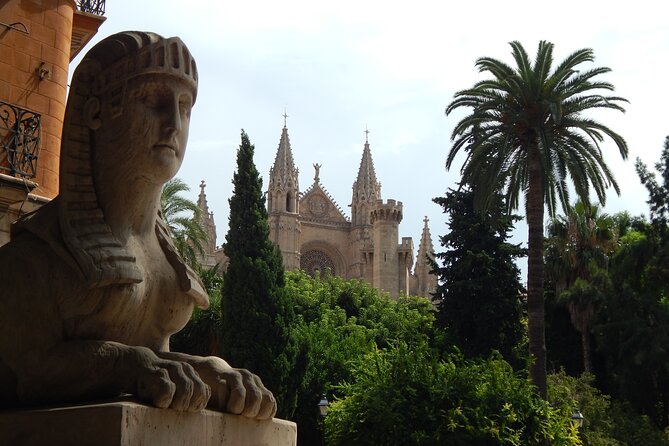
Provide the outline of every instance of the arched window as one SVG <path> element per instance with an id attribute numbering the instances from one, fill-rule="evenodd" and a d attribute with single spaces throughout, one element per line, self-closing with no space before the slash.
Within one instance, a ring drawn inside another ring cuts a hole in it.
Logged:
<path id="1" fill-rule="evenodd" d="M 310 250 L 302 254 L 300 261 L 300 269 L 315 277 L 317 270 L 322 277 L 329 269 L 331 274 L 336 275 L 334 263 L 330 257 L 324 252 L 320 250 Z"/>
<path id="2" fill-rule="evenodd" d="M 291 192 L 288 192 L 286 195 L 286 204 L 285 208 L 287 212 L 294 212 L 293 207 L 293 200 Z"/>

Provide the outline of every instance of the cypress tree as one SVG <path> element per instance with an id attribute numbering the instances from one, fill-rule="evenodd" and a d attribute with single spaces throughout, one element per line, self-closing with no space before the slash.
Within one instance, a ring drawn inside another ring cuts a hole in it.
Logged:
<path id="1" fill-rule="evenodd" d="M 245 368 L 259 375 L 266 387 L 274 393 L 278 403 L 277 416 L 288 418 L 293 414 L 296 402 L 295 381 L 292 371 L 296 355 L 290 335 L 290 324 L 292 320 L 292 311 L 286 300 L 284 289 L 284 273 L 281 255 L 275 244 L 270 241 L 268 219 L 262 188 L 262 182 L 253 160 L 254 148 L 246 134 L 242 129 L 241 142 L 237 155 L 237 170 L 233 178 L 234 191 L 230 201 L 229 230 L 226 236 L 225 252 L 230 260 L 223 281 L 221 306 L 222 316 L 221 354 L 235 367 Z"/>
<path id="2" fill-rule="evenodd" d="M 474 194 L 471 188 L 464 186 L 457 190 L 449 190 L 445 196 L 433 199 L 449 216 L 448 223 L 450 230 L 448 234 L 440 237 L 441 244 L 445 251 L 435 255 L 444 265 L 434 269 L 440 281 L 434 296 L 439 310 L 436 316 L 436 326 L 445 330 L 447 334 L 458 346 L 467 357 L 487 357 L 493 349 L 499 351 L 507 361 L 520 365 L 516 348 L 523 338 L 522 309 L 521 296 L 523 289 L 519 279 L 520 272 L 515 263 L 516 259 L 526 254 L 526 250 L 507 241 L 514 222 L 520 217 L 506 214 L 503 201 L 499 195 L 493 198 L 487 211 L 478 211 L 474 205 Z"/>

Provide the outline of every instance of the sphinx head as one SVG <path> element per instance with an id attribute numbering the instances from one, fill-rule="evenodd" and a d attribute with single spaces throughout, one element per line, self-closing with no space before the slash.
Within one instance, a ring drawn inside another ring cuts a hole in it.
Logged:
<path id="1" fill-rule="evenodd" d="M 141 278 L 134 265 L 134 258 L 115 237 L 104 218 L 99 201 L 100 188 L 112 188 L 120 181 L 143 180 L 160 186 L 175 175 L 184 157 L 191 111 L 197 95 L 197 72 L 195 62 L 180 38 L 165 38 L 153 33 L 131 31 L 115 34 L 101 41 L 88 52 L 74 73 L 66 110 L 61 149 L 60 186 L 60 226 L 67 245 L 79 264 L 90 286 L 139 282 Z"/>

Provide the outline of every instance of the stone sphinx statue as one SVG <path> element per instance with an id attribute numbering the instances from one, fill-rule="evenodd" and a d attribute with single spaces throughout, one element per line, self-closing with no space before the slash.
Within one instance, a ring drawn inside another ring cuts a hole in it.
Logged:
<path id="1" fill-rule="evenodd" d="M 199 411 L 207 406 L 251 418 L 268 419 L 275 415 L 276 401 L 257 376 L 246 370 L 235 369 L 218 357 L 196 357 L 169 351 L 169 338 L 186 324 L 195 306 L 206 308 L 209 299 L 196 274 L 185 265 L 175 249 L 158 209 L 162 185 L 176 174 L 182 162 L 187 141 L 191 109 L 196 99 L 198 77 L 195 62 L 181 40 L 142 32 L 123 32 L 106 38 L 89 51 L 74 74 L 67 106 L 62 140 L 59 197 L 14 224 L 11 242 L 0 249 L 0 409 L 38 404 L 75 402 L 129 393 L 151 405 L 183 411 Z"/>

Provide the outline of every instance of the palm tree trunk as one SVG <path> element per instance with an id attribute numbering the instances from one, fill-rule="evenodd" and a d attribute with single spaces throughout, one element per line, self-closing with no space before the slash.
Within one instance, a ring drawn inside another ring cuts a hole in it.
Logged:
<path id="1" fill-rule="evenodd" d="M 528 175 L 529 179 L 527 200 L 528 242 L 528 289 L 527 296 L 529 351 L 531 357 L 530 376 L 540 395 L 545 399 L 547 394 L 546 350 L 545 339 L 545 320 L 543 280 L 544 271 L 543 250 L 544 237 L 543 230 L 544 208 L 543 172 L 536 142 L 528 147 Z"/>

